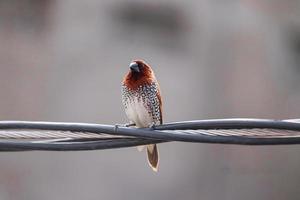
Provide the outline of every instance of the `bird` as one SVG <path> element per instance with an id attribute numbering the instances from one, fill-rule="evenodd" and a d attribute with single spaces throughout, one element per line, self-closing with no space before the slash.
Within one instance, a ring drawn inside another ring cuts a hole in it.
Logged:
<path id="1" fill-rule="evenodd" d="M 138 128 L 152 128 L 163 123 L 162 110 L 162 101 L 160 89 L 159 84 L 152 69 L 149 64 L 142 60 L 133 60 L 129 65 L 129 71 L 125 76 L 122 82 L 122 102 L 129 122 L 128 126 L 134 126 Z M 157 144 L 151 144 L 147 146 L 147 154 L 148 162 L 153 171 L 157 172 L 159 163 L 159 153 Z"/>

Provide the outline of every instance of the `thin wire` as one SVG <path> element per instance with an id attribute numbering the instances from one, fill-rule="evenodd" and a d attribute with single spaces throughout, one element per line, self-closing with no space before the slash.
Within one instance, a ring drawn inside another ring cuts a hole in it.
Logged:
<path id="1" fill-rule="evenodd" d="M 294 144 L 300 144 L 300 119 L 284 120 L 246 119 L 218 119 L 216 120 L 205 120 L 178 122 L 166 124 L 154 127 L 154 129 L 147 128 L 143 129 L 131 128 L 120 126 L 95 124 L 81 123 L 34 122 L 26 121 L 0 121 L 0 151 L 17 151 L 40 150 L 63 151 L 88 150 L 117 148 L 134 146 L 171 141 L 230 144 L 251 145 L 271 145 Z"/>

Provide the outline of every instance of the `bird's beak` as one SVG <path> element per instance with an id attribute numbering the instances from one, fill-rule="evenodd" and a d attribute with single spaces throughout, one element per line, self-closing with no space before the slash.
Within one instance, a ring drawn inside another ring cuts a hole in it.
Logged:
<path id="1" fill-rule="evenodd" d="M 129 66 L 131 71 L 136 72 L 140 72 L 140 70 L 138 64 L 136 62 L 132 62 L 132 64 L 131 62 Z"/>

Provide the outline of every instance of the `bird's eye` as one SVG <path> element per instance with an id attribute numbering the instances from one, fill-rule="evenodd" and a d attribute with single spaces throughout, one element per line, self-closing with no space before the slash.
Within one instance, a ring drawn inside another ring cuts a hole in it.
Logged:
<path id="1" fill-rule="evenodd" d="M 142 63 L 137 62 L 139 68 L 141 71 L 144 67 L 144 64 Z"/>

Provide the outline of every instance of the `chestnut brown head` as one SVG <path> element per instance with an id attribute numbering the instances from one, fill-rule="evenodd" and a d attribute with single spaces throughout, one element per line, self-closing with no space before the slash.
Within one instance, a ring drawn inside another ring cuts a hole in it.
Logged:
<path id="1" fill-rule="evenodd" d="M 142 60 L 133 60 L 129 65 L 129 71 L 122 82 L 132 89 L 136 88 L 141 85 L 146 84 L 152 83 L 152 82 L 156 81 L 155 78 L 154 74 L 151 68 L 147 63 Z"/>

